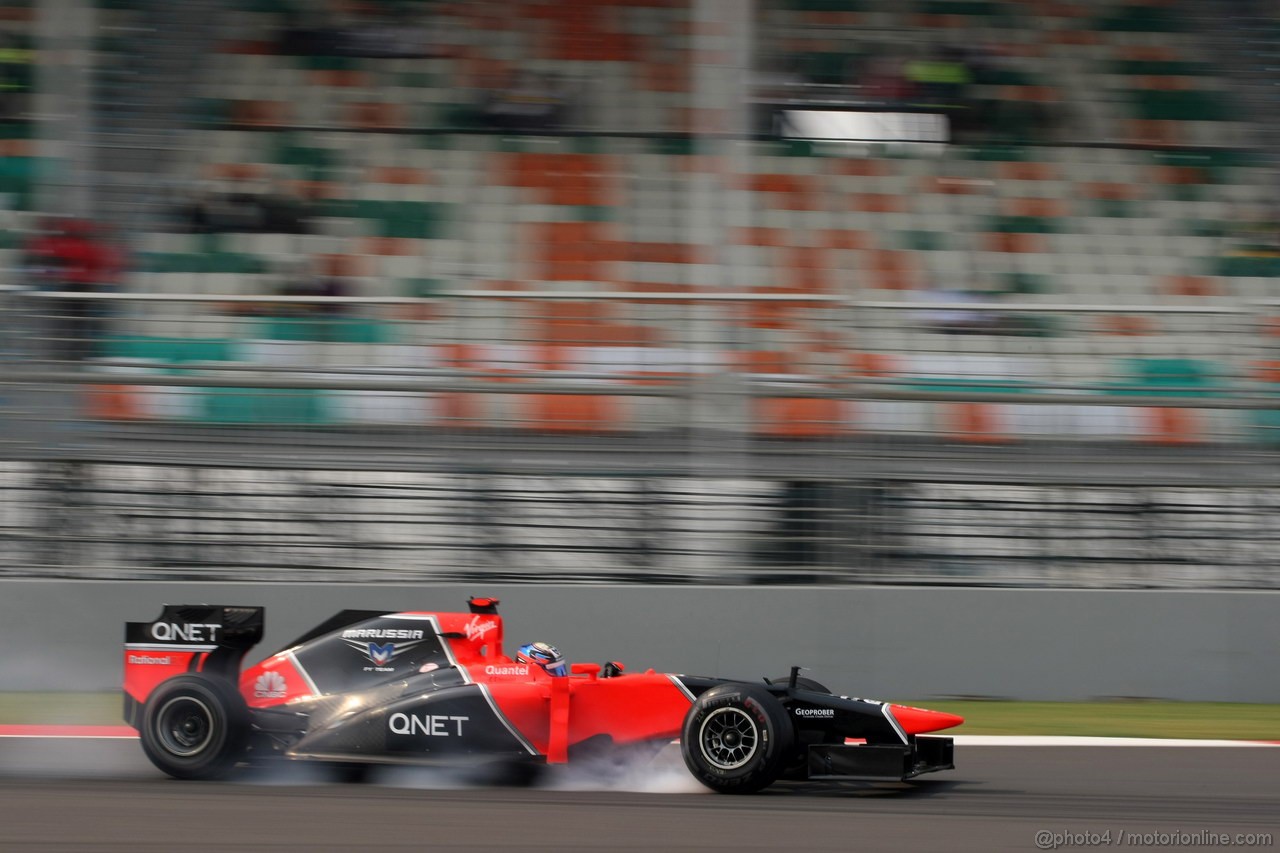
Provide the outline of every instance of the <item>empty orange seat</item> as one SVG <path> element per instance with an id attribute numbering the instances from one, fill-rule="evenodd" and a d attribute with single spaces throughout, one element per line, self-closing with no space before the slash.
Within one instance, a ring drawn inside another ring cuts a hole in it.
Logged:
<path id="1" fill-rule="evenodd" d="M 752 227 L 734 229 L 731 242 L 738 245 L 777 247 L 789 245 L 789 232 L 779 228 Z"/>
<path id="2" fill-rule="evenodd" d="M 998 444 L 1010 442 L 1013 438 L 1003 431 L 997 406 L 986 403 L 944 403 L 943 407 L 946 432 L 952 440 L 965 443 Z"/>
<path id="3" fill-rule="evenodd" d="M 1007 215 L 1022 217 L 1055 218 L 1069 215 L 1065 202 L 1056 199 L 1040 198 L 1014 198 L 1005 201 L 1004 208 Z"/>
<path id="4" fill-rule="evenodd" d="M 403 116 L 398 105 L 378 102 L 352 103 L 348 109 L 347 122 L 351 126 L 373 130 L 395 128 L 404 126 Z"/>
<path id="5" fill-rule="evenodd" d="M 136 420 L 142 418 L 140 395 L 137 386 L 117 385 L 104 385 L 88 385 L 87 401 L 88 413 L 91 418 L 106 420 Z"/>
<path id="6" fill-rule="evenodd" d="M 842 421 L 842 412 L 839 400 L 826 398 L 780 397 L 754 400 L 755 434 L 778 438 L 807 438 L 834 437 L 847 432 Z"/>
<path id="7" fill-rule="evenodd" d="M 1163 282 L 1165 292 L 1175 296 L 1206 297 L 1218 295 L 1219 289 L 1216 279 L 1206 276 L 1188 275 L 1168 276 Z"/>
<path id="8" fill-rule="evenodd" d="M 1054 166 L 1048 163 L 1038 162 L 1021 162 L 1014 161 L 998 163 L 997 177 L 1006 180 L 1035 181 L 1049 181 L 1058 179 L 1058 173 Z"/>
<path id="9" fill-rule="evenodd" d="M 1204 440 L 1200 427 L 1202 415 L 1194 410 L 1170 407 L 1153 407 L 1145 410 L 1147 434 L 1150 443 L 1167 446 L 1179 446 L 1199 443 Z"/>
<path id="10" fill-rule="evenodd" d="M 232 123 L 253 126 L 280 126 L 288 123 L 288 111 L 286 105 L 280 102 L 263 100 L 239 100 L 232 103 L 230 114 Z"/>

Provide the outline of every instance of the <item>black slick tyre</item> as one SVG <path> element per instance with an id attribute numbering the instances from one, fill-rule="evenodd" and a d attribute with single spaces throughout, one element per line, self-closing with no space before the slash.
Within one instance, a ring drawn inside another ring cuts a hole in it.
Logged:
<path id="1" fill-rule="evenodd" d="M 245 702 L 233 686 L 224 681 L 196 675 L 183 675 L 165 681 L 155 689 L 147 701 L 140 732 L 140 739 L 144 752 L 156 767 L 174 778 L 191 780 L 220 778 L 228 773 L 245 754 L 249 729 L 249 714 Z"/>
<path id="2" fill-rule="evenodd" d="M 687 713 L 682 730 L 681 749 L 686 764 L 695 778 L 710 789 L 722 793 L 754 793 L 774 782 L 782 772 L 784 763 L 792 752 L 793 735 L 792 726 L 781 703 L 762 686 L 747 684 L 722 684 L 703 693 Z"/>

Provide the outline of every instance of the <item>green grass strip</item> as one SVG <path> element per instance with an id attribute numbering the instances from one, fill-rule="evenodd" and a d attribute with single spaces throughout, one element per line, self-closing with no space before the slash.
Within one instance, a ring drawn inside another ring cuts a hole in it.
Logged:
<path id="1" fill-rule="evenodd" d="M 1045 735 L 1256 740 L 1280 740 L 1280 705 L 1263 704 L 1150 701 L 1060 702 L 974 701 L 939 701 L 921 700 L 921 707 L 958 714 L 966 718 L 965 725 L 953 731 L 962 734 L 985 735 Z"/>

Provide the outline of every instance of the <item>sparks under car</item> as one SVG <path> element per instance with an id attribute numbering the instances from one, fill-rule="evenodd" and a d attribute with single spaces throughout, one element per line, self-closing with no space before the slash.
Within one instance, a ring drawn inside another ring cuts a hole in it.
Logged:
<path id="1" fill-rule="evenodd" d="M 163 772 L 181 779 L 218 778 L 236 766 L 284 759 L 345 765 L 403 764 L 529 767 L 579 762 L 621 752 L 655 751 L 678 737 L 689 771 L 708 788 L 725 793 L 755 792 L 779 779 L 844 780 L 899 780 L 954 767 L 951 738 L 919 736 L 964 722 L 951 714 L 836 695 L 793 669 L 789 677 L 755 682 L 625 669 L 618 663 L 574 663 L 566 676 L 554 677 L 537 664 L 514 660 L 503 652 L 503 624 L 494 599 L 472 598 L 467 613 L 342 611 L 255 665 L 241 669 L 244 656 L 262 637 L 265 613 L 261 607 L 168 605 L 156 621 L 127 624 L 124 657 L 125 720 L 138 730 L 145 754 Z"/>

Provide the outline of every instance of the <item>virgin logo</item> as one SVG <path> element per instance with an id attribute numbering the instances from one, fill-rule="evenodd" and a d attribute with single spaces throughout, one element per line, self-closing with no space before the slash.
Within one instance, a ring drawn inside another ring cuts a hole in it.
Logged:
<path id="1" fill-rule="evenodd" d="M 469 623 L 465 626 L 465 632 L 466 638 L 470 641 L 483 640 L 486 635 L 497 628 L 497 622 L 490 620 L 480 621 L 479 617 L 473 617 Z"/>

